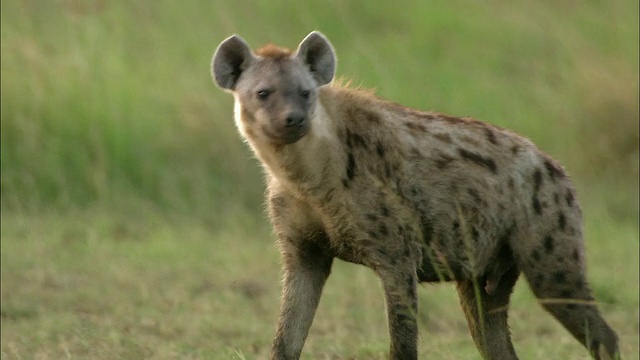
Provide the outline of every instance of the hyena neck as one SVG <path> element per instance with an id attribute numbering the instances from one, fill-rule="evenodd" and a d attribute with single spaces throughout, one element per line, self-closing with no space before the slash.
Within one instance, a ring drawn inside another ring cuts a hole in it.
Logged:
<path id="1" fill-rule="evenodd" d="M 322 99 L 319 99 L 312 117 L 310 130 L 304 137 L 295 143 L 287 145 L 277 145 L 266 143 L 261 143 L 250 137 L 247 137 L 249 143 L 268 174 L 268 180 L 278 182 L 281 186 L 299 194 L 312 195 L 308 192 L 320 192 L 326 188 L 330 188 L 333 183 L 338 183 L 339 179 L 332 178 L 335 173 L 332 169 L 340 159 L 334 159 L 335 149 L 339 146 L 335 132 L 336 124 L 334 118 L 328 114 Z"/>

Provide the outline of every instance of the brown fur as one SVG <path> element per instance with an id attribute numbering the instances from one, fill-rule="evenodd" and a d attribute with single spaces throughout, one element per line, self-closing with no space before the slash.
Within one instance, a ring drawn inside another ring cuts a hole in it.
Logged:
<path id="1" fill-rule="evenodd" d="M 271 58 L 275 60 L 284 59 L 290 57 L 293 52 L 289 49 L 283 48 L 273 44 L 267 44 L 255 50 L 255 54 L 260 56 L 267 57 Z"/>
<path id="2" fill-rule="evenodd" d="M 236 99 L 236 123 L 267 172 L 269 213 L 281 248 L 284 268 L 284 283 L 281 314 L 272 352 L 272 359 L 298 359 L 334 258 L 370 267 L 382 281 L 387 307 L 392 359 L 417 359 L 417 282 L 455 281 L 473 339 L 485 359 L 516 359 L 507 324 L 509 297 L 520 272 L 524 274 L 542 305 L 599 359 L 617 357 L 617 337 L 597 311 L 585 277 L 581 214 L 572 184 L 562 167 L 524 138 L 513 132 L 473 119 L 419 111 L 380 99 L 371 93 L 338 86 L 313 86 L 313 79 L 327 79 L 327 58 L 312 58 L 317 55 L 333 54 L 328 42 L 323 49 L 322 36 L 311 34 L 297 51 L 287 56 L 271 48 L 261 51 L 263 59 L 251 60 L 244 77 L 231 88 Z M 256 92 L 264 88 L 273 92 L 256 100 Z M 226 75 L 215 71 L 215 76 L 224 80 Z"/>

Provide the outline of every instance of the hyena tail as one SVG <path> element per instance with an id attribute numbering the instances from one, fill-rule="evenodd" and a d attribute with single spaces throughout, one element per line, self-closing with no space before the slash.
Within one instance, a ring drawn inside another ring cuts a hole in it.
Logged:
<path id="1" fill-rule="evenodd" d="M 585 263 L 582 236 L 556 232 L 532 241 L 513 241 L 511 245 L 515 260 L 517 265 L 523 273 L 540 304 L 562 324 L 572 335 L 588 349 L 594 359 L 620 359 L 617 336 L 600 314 L 585 276 Z"/>

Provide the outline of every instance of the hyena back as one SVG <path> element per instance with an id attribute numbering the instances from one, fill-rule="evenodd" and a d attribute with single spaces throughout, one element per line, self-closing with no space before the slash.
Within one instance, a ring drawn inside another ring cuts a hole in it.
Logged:
<path id="1" fill-rule="evenodd" d="M 268 182 L 268 208 L 282 254 L 284 273 L 281 313 L 271 354 L 272 359 L 298 359 L 335 257 L 372 268 L 383 283 L 391 344 L 390 359 L 417 359 L 417 282 L 454 281 L 476 346 L 485 359 L 516 359 L 507 323 L 507 310 L 511 292 L 521 271 L 541 304 L 597 359 L 618 358 L 617 336 L 598 312 L 585 278 L 585 261 L 580 211 L 574 190 L 563 168 L 524 138 L 506 130 L 475 120 L 413 110 L 378 98 L 368 92 L 331 84 L 337 64 L 333 48 L 323 35 L 313 31 L 300 44 L 295 52 L 269 44 L 253 53 L 241 37 L 232 36 L 220 44 L 211 63 L 215 83 L 235 96 L 235 119 L 237 127 L 265 168 Z"/>

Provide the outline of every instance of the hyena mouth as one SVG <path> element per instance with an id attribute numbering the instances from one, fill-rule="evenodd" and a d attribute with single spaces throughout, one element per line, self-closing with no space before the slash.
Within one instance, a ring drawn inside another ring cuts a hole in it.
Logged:
<path id="1" fill-rule="evenodd" d="M 271 141 L 278 145 L 286 145 L 295 143 L 307 134 L 309 129 L 308 123 L 292 128 L 285 128 L 278 131 L 270 131 L 266 129 L 264 132 Z"/>

